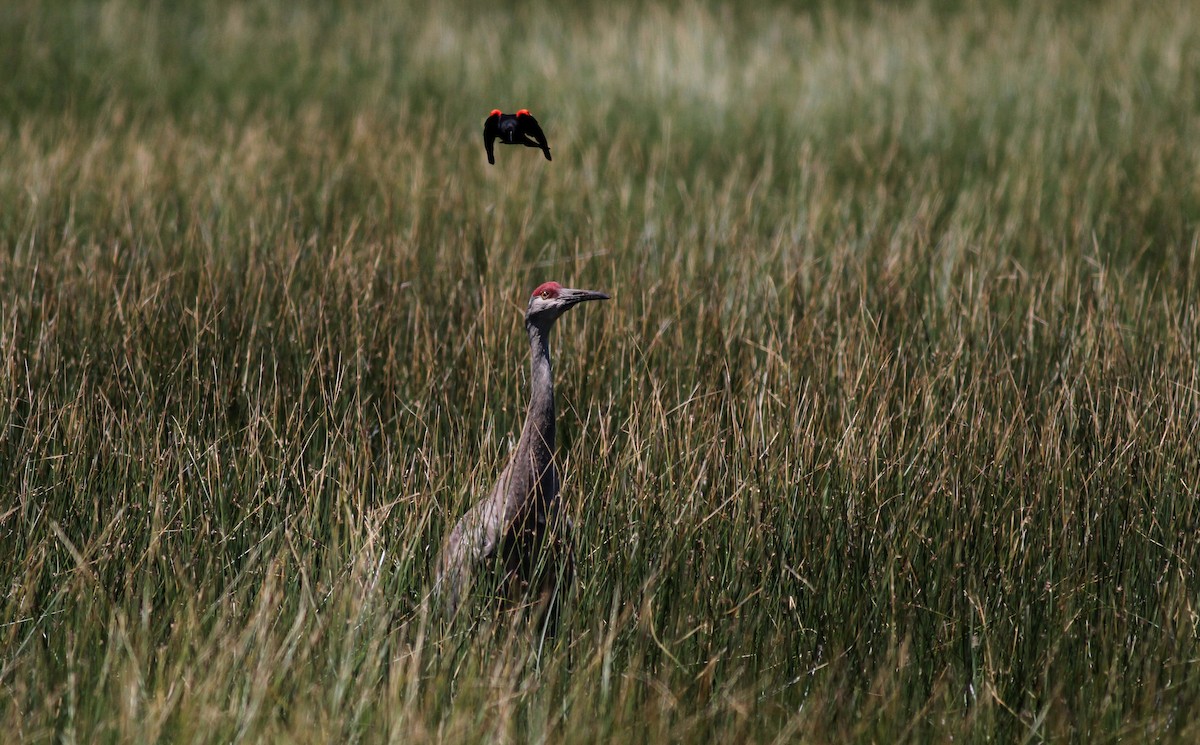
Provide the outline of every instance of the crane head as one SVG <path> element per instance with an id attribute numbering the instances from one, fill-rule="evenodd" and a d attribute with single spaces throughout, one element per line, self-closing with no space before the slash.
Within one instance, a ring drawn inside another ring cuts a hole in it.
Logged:
<path id="1" fill-rule="evenodd" d="M 587 301 L 609 299 L 609 295 L 597 291 L 566 288 L 555 282 L 551 281 L 539 285 L 532 293 L 526 315 L 526 322 L 549 325 L 567 310 L 576 304 Z"/>

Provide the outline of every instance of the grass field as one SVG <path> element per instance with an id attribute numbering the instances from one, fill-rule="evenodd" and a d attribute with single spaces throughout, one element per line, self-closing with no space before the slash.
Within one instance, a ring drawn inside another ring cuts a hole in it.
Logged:
<path id="1" fill-rule="evenodd" d="M 1196 741 L 1200 738 L 1200 8 L 1190 1 L 803 3 L 734 10 L 701 3 L 316 2 L 182 3 L 11 0 L 0 7 L 0 373 L 0 722 L 6 742 L 849 742 Z M 520 317 L 530 289 L 548 278 L 615 296 L 566 315 L 554 336 L 563 496 L 577 529 L 578 579 L 556 644 L 537 656 L 525 631 L 501 619 L 441 618 L 428 598 L 432 565 L 448 527 L 499 473 L 524 417 L 529 352 Z M 501 147 L 489 168 L 479 132 L 492 107 L 537 113 L 555 154 Z"/>

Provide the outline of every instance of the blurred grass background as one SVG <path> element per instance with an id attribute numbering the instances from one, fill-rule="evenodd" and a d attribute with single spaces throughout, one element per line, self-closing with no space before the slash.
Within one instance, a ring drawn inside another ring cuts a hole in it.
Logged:
<path id="1" fill-rule="evenodd" d="M 1196 740 L 1198 661 L 1200 341 L 1200 18 L 1193 3 L 784 3 L 737 9 L 713 3 L 204 3 L 11 1 L 0 13 L 0 339 L 0 722 L 15 741 L 1017 741 Z M 528 350 L 519 316 L 530 289 L 545 279 L 612 292 L 614 301 L 566 316 L 555 335 L 563 496 L 577 527 L 578 582 L 558 645 L 536 659 L 522 631 L 439 620 L 425 599 L 442 535 L 499 472 L 523 418 Z M 507 147 L 487 166 L 479 131 L 492 107 L 532 109 L 548 132 L 555 159 Z"/>

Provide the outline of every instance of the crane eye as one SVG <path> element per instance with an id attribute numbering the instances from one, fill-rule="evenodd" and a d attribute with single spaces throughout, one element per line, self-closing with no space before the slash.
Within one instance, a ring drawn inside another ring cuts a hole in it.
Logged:
<path id="1" fill-rule="evenodd" d="M 550 296 L 550 292 L 547 290 L 543 290 L 540 294 L 540 296 L 544 299 L 548 299 Z"/>

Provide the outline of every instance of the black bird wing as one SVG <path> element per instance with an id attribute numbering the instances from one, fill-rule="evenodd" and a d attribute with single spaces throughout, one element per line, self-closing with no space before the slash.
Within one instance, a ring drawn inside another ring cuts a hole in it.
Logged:
<path id="1" fill-rule="evenodd" d="M 487 155 L 489 164 L 494 165 L 495 161 L 494 156 L 494 142 L 500 135 L 499 124 L 500 118 L 500 114 L 494 114 L 485 119 L 483 134 L 485 148 Z"/>
<path id="2" fill-rule="evenodd" d="M 546 136 L 535 118 L 531 114 L 526 111 L 518 112 L 518 121 L 522 127 L 522 131 L 535 139 L 548 161 L 552 159 L 550 154 L 550 150 Z"/>

